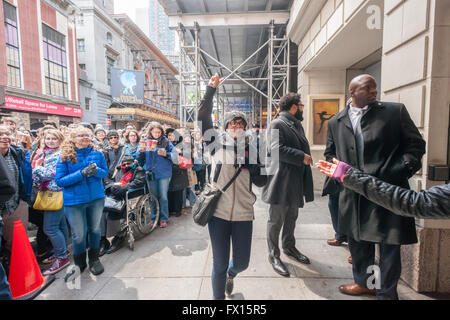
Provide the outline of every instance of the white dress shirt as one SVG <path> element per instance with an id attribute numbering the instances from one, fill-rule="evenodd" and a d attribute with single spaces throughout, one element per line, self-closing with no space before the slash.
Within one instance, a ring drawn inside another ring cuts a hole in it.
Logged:
<path id="1" fill-rule="evenodd" d="M 368 106 L 366 106 L 363 108 L 357 108 L 350 105 L 350 107 L 348 113 L 349 117 L 351 121 L 354 132 L 356 131 L 356 127 L 357 125 L 364 113 L 368 108 Z"/>

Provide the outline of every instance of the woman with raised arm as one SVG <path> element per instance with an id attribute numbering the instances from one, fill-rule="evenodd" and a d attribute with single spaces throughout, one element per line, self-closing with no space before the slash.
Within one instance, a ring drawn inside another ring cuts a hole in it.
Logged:
<path id="1" fill-rule="evenodd" d="M 252 184 L 263 186 L 266 181 L 266 176 L 261 176 L 261 165 L 257 162 L 257 150 L 251 150 L 253 146 L 245 131 L 248 123 L 245 114 L 238 112 L 232 112 L 225 115 L 224 124 L 224 131 L 214 130 L 211 117 L 213 106 L 213 98 L 217 88 L 222 82 L 217 74 L 210 80 L 204 99 L 200 104 L 198 112 L 198 119 L 201 123 L 202 134 L 207 144 L 207 150 L 211 155 L 212 170 L 211 175 L 211 183 L 222 189 L 232 181 L 232 184 L 222 195 L 217 205 L 216 210 L 208 225 L 212 248 L 213 258 L 212 280 L 213 294 L 214 299 L 219 300 L 225 299 L 225 295 L 232 295 L 234 283 L 233 279 L 241 272 L 248 268 L 250 258 L 254 215 L 254 205 L 256 197 L 252 190 Z M 232 245 L 232 258 L 230 261 L 230 249 Z"/>

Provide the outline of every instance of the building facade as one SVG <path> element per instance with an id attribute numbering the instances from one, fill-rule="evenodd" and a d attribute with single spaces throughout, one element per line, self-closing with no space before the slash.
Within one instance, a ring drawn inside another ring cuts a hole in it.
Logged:
<path id="1" fill-rule="evenodd" d="M 174 126 L 179 126 L 179 121 L 177 118 L 177 105 L 179 94 L 179 83 L 176 77 L 178 73 L 177 69 L 173 66 L 167 58 L 138 26 L 125 14 L 113 15 L 115 20 L 119 23 L 123 31 L 124 48 L 121 55 L 124 61 L 124 68 L 130 70 L 137 70 L 145 72 L 144 95 L 144 105 L 122 105 L 113 104 L 107 111 L 114 128 L 122 128 L 129 122 L 133 123 L 139 128 L 143 127 L 148 121 L 157 121 Z"/>
<path id="2" fill-rule="evenodd" d="M 319 135 L 320 113 L 326 112 L 327 118 L 344 108 L 349 97 L 347 88 L 350 80 L 357 75 L 367 73 L 376 78 L 381 101 L 403 102 L 427 143 L 422 170 L 409 182 L 414 190 L 426 189 L 447 181 L 430 181 L 429 176 L 429 165 L 448 166 L 450 161 L 449 135 L 450 81 L 449 37 L 450 33 L 450 0 L 299 0 L 293 4 L 287 35 L 298 45 L 298 90 L 301 94 L 305 105 L 305 130 L 312 145 L 312 158 L 321 160 L 325 148 L 324 131 Z M 450 292 L 450 221 L 416 220 L 419 244 L 402 247 L 403 279 L 416 290 L 422 292 Z M 316 171 L 314 179 L 318 182 L 324 179 Z M 315 183 L 320 188 L 323 184 Z"/>
<path id="3" fill-rule="evenodd" d="M 67 125 L 74 122 L 79 122 L 82 116 L 82 109 L 80 109 L 76 47 L 76 33 L 74 19 L 75 8 L 72 2 L 68 0 L 2 0 L 0 7 L 0 18 L 4 27 L 0 28 L 0 70 L 0 85 L 5 87 L 5 104 L 0 107 L 0 114 L 15 116 L 24 127 L 34 129 L 42 127 L 42 121 L 50 119 L 59 124 Z"/>
<path id="4" fill-rule="evenodd" d="M 80 78 L 79 76 L 81 97 L 80 101 L 83 109 L 83 120 L 89 123 L 107 125 L 107 117 L 106 110 L 111 105 L 110 84 L 110 68 L 116 66 L 123 67 L 126 63 L 121 56 L 123 49 L 123 32 L 121 27 L 111 16 L 114 10 L 114 4 L 113 0 L 73 0 L 78 8 L 76 23 L 78 60 L 80 71 Z"/>

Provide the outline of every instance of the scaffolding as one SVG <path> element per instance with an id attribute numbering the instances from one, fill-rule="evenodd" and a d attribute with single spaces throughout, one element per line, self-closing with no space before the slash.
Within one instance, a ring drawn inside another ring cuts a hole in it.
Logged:
<path id="1" fill-rule="evenodd" d="M 202 66 L 206 73 L 206 62 L 202 59 L 202 55 L 206 56 L 220 67 L 228 71 L 223 83 L 233 80 L 243 82 L 252 89 L 251 96 L 251 122 L 254 123 L 263 118 L 262 102 L 263 98 L 267 99 L 267 127 L 273 119 L 272 114 L 275 110 L 274 116 L 278 116 L 278 105 L 281 97 L 289 91 L 290 63 L 290 42 L 287 36 L 279 37 L 274 33 L 275 27 L 273 19 L 269 26 L 269 39 L 254 52 L 234 70 L 221 62 L 200 47 L 199 37 L 200 27 L 196 22 L 192 41 L 188 43 L 184 26 L 179 22 L 178 31 L 180 43 L 180 102 L 179 106 L 181 126 L 185 126 L 190 122 L 196 123 L 200 95 L 201 83 L 209 80 L 202 76 Z M 243 77 L 237 73 L 265 47 L 268 51 L 266 58 L 262 64 L 258 66 L 260 70 L 258 77 L 254 78 Z M 215 110 L 219 117 L 219 123 L 223 123 L 225 111 L 225 103 L 218 89 L 216 99 Z M 265 81 L 267 84 L 267 91 L 263 90 Z M 259 121 L 261 127 L 263 121 Z M 255 106 L 259 105 L 259 109 Z"/>

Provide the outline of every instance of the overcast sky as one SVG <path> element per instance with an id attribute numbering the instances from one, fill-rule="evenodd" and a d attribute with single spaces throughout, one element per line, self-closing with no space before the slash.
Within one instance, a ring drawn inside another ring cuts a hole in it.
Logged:
<path id="1" fill-rule="evenodd" d="M 115 10 L 115 14 L 125 13 L 133 20 L 135 21 L 136 17 L 136 9 L 147 8 L 148 8 L 148 5 L 149 1 L 147 0 L 114 0 Z"/>

